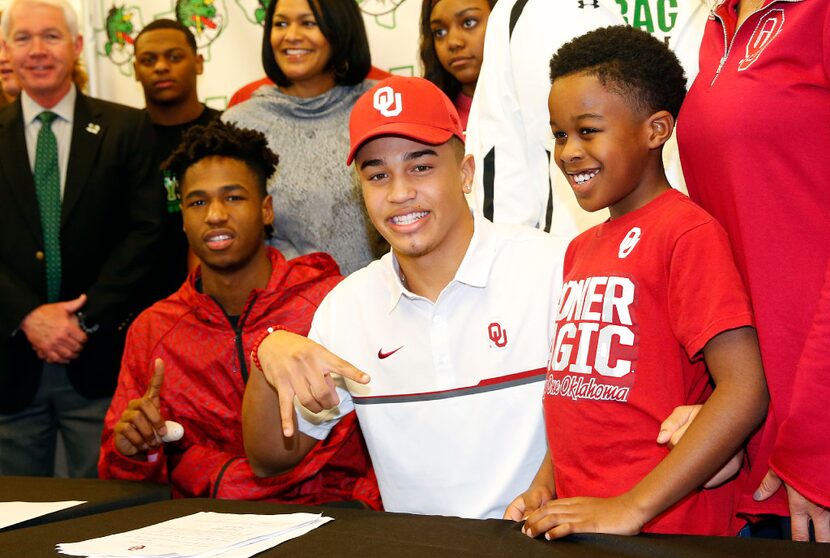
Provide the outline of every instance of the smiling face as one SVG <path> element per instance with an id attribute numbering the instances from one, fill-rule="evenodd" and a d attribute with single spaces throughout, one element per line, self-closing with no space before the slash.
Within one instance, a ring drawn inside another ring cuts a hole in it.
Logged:
<path id="1" fill-rule="evenodd" d="M 20 94 L 20 84 L 11 66 L 9 52 L 6 45 L 5 37 L 0 28 L 0 86 L 4 95 L 9 102 L 14 99 Z"/>
<path id="2" fill-rule="evenodd" d="M 331 46 L 323 34 L 316 20 L 309 4 L 306 0 L 278 0 L 274 13 L 270 37 L 271 44 L 277 65 L 292 85 L 279 88 L 287 94 L 302 97 L 317 96 L 333 88 L 335 84 L 333 71 L 327 68 L 331 55 Z"/>
<path id="3" fill-rule="evenodd" d="M 480 71 L 483 58 L 484 39 L 487 21 L 491 8 L 486 0 L 438 0 L 432 9 L 430 16 L 430 25 L 436 54 L 442 66 L 461 84 L 463 92 L 469 96 L 473 95 Z"/>
<path id="4" fill-rule="evenodd" d="M 473 222 L 464 194 L 464 187 L 472 182 L 474 168 L 471 156 L 462 160 L 451 142 L 435 146 L 421 143 L 401 137 L 385 136 L 367 142 L 357 152 L 355 162 L 360 176 L 364 199 L 370 219 L 381 235 L 389 242 L 402 266 L 407 261 L 435 258 L 462 259 L 472 235 Z"/>
<path id="5" fill-rule="evenodd" d="M 606 88 L 594 75 L 572 74 L 554 80 L 549 97 L 551 127 L 555 141 L 554 155 L 557 164 L 568 180 L 581 207 L 592 212 L 608 207 L 612 219 L 643 206 L 669 187 L 663 173 L 660 148 L 671 134 L 673 120 L 668 112 L 662 111 L 649 115 L 637 108 L 631 100 Z"/>
<path id="6" fill-rule="evenodd" d="M 182 31 L 175 29 L 162 29 L 147 31 L 140 36 L 135 46 L 135 66 L 136 78 L 142 85 L 147 103 L 159 105 L 175 105 L 196 98 L 196 87 L 197 75 L 203 74 L 203 58 L 193 51 Z"/>
<path id="7" fill-rule="evenodd" d="M 219 156 L 211 156 L 199 161 L 188 168 L 181 180 L 182 212 L 184 228 L 190 247 L 202 262 L 203 270 L 220 273 L 232 273 L 243 269 L 259 255 L 265 252 L 264 235 L 264 226 L 273 223 L 273 210 L 270 196 L 261 197 L 257 175 L 241 160 Z"/>
<path id="8" fill-rule="evenodd" d="M 82 49 L 82 40 L 80 36 L 73 37 L 68 27 L 62 10 L 55 6 L 40 4 L 16 4 L 11 8 L 9 35 L 7 40 L 12 68 L 18 77 L 22 88 L 37 102 L 46 109 L 56 105 L 70 89 L 72 82 L 72 68 Z"/>

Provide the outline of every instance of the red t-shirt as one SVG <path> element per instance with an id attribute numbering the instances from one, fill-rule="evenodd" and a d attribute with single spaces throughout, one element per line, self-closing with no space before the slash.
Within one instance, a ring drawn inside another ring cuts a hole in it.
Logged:
<path id="1" fill-rule="evenodd" d="M 548 439 L 554 464 L 557 496 L 561 498 L 580 496 L 610 497 L 626 492 L 648 474 L 668 454 L 668 448 L 655 442 L 661 423 L 677 405 L 704 403 L 713 388 L 700 351 L 709 340 L 725 330 L 754 324 L 748 298 L 733 262 L 726 234 L 714 219 L 677 191 L 671 189 L 640 209 L 586 231 L 571 242 L 565 257 L 563 285 L 545 388 L 544 402 Z M 740 529 L 734 513 L 737 479 L 711 490 L 697 490 L 643 527 L 646 532 L 733 535 Z"/>

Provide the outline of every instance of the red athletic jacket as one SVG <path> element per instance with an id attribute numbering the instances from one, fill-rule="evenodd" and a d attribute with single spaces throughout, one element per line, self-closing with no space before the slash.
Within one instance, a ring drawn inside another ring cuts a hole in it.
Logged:
<path id="1" fill-rule="evenodd" d="M 99 477 L 171 483 L 174 497 L 212 497 L 255 500 L 264 499 L 302 504 L 314 504 L 359 499 L 374 508 L 380 508 L 380 496 L 362 436 L 353 415 L 339 424 L 327 439 L 320 442 L 291 472 L 265 479 L 255 477 L 244 454 L 241 421 L 241 405 L 248 373 L 249 355 L 256 337 L 269 326 L 278 324 L 303 335 L 308 332 L 314 312 L 325 295 L 342 279 L 335 262 L 326 254 L 312 254 L 288 261 L 276 250 L 268 249 L 273 271 L 266 289 L 252 291 L 235 328 L 220 306 L 209 296 L 198 292 L 195 285 L 201 271 L 197 268 L 177 292 L 143 312 L 129 330 L 116 392 L 106 417 L 99 466 Z M 162 417 L 183 424 L 185 435 L 179 442 L 166 444 L 155 460 L 139 461 L 120 455 L 113 446 L 113 428 L 131 399 L 143 397 L 151 375 L 151 365 L 157 357 L 165 361 L 165 376 L 160 398 Z"/>

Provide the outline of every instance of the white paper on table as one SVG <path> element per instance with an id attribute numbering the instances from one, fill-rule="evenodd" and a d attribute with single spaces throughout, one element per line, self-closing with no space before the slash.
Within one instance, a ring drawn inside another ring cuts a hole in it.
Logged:
<path id="1" fill-rule="evenodd" d="M 200 512 L 139 529 L 75 543 L 62 543 L 56 546 L 60 553 L 77 556 L 121 557 L 132 556 L 164 556 L 171 557 L 196 556 L 203 558 L 223 556 L 244 557 L 253 553 L 225 554 L 230 550 L 246 551 L 253 548 L 246 545 L 269 542 L 259 552 L 306 533 L 332 519 L 319 514 L 303 513 L 267 515 Z"/>
<path id="2" fill-rule="evenodd" d="M 29 502 L 16 501 L 12 502 L 0 502 L 0 528 L 2 528 L 19 523 L 71 507 L 85 503 L 86 501 L 35 502 Z"/>

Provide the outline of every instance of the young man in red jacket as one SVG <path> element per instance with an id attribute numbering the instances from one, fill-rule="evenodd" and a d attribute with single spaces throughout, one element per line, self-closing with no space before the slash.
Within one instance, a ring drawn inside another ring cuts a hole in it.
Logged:
<path id="1" fill-rule="evenodd" d="M 164 166 L 179 178 L 184 230 L 191 248 L 202 262 L 177 292 L 143 312 L 129 330 L 116 393 L 106 417 L 99 466 L 100 477 L 171 483 L 174 496 L 268 499 L 307 504 L 357 499 L 372 507 L 380 507 L 376 483 L 356 421 L 342 425 L 335 436 L 319 443 L 299 465 L 274 478 L 260 479 L 253 474 L 244 453 L 241 423 L 242 398 L 248 376 L 248 358 L 256 336 L 273 324 L 287 325 L 306 333 L 319 302 L 341 279 L 337 265 L 328 254 L 312 254 L 289 261 L 264 243 L 265 229 L 273 223 L 272 203 L 265 189 L 266 179 L 274 172 L 278 159 L 260 133 L 217 121 L 205 127 L 193 127 Z M 179 441 L 164 443 L 160 438 L 167 433 L 165 418 L 182 424 L 185 433 Z"/>

